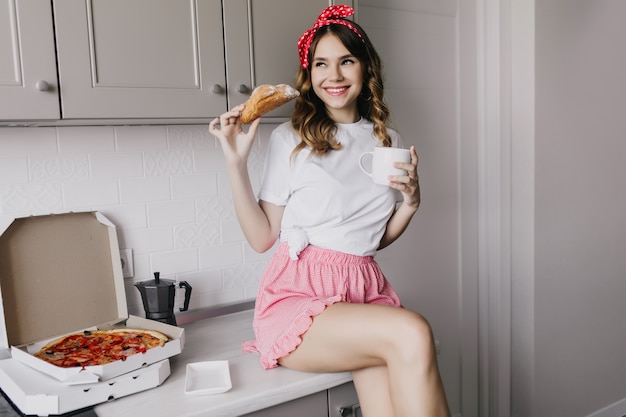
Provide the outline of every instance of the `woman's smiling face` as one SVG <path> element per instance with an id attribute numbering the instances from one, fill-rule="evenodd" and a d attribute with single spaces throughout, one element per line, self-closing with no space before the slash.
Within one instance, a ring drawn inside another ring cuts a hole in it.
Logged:
<path id="1" fill-rule="evenodd" d="M 352 55 L 339 39 L 334 34 L 325 34 L 317 43 L 311 64 L 311 84 L 316 95 L 324 102 L 329 114 L 336 123 L 353 123 L 359 120 L 357 105 L 357 99 L 362 90 L 363 78 L 363 70 L 360 61 Z"/>

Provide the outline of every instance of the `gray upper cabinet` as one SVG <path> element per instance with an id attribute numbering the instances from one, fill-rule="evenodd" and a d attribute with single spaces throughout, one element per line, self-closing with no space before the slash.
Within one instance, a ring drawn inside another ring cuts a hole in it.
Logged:
<path id="1" fill-rule="evenodd" d="M 296 43 L 300 34 L 311 25 L 322 9 L 334 1 L 326 0 L 52 0 L 53 13 L 47 0 L 9 0 L 0 4 L 0 59 L 0 93 L 5 97 L 5 90 L 11 99 L 0 104 L 0 120 L 73 120 L 94 120 L 129 123 L 134 119 L 149 123 L 151 119 L 207 119 L 247 100 L 254 87 L 261 84 L 293 83 L 298 66 Z M 286 117 L 290 112 L 290 107 L 286 106 L 267 116 Z M 41 92 L 37 85 L 49 88 Z"/>
<path id="2" fill-rule="evenodd" d="M 0 120 L 45 119 L 56 119 L 60 117 L 52 15 L 50 0 L 9 0 L 0 2 L 0 97 Z"/>
<path id="3" fill-rule="evenodd" d="M 164 0 L 56 0 L 54 6 L 62 113 L 65 119 L 173 118 L 202 117 L 219 114 L 226 108 L 224 56 L 221 0 L 178 1 Z"/>

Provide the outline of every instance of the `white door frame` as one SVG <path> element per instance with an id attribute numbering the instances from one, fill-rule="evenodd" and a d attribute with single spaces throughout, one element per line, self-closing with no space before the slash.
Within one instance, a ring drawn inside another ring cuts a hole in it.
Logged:
<path id="1" fill-rule="evenodd" d="M 462 236 L 476 234 L 476 241 L 461 239 L 462 283 L 477 282 L 477 289 L 462 287 L 462 299 L 471 300 L 472 290 L 477 293 L 478 338 L 477 342 L 478 394 L 471 386 L 471 381 L 463 379 L 462 411 L 464 415 L 495 416 L 502 417 L 529 415 L 532 410 L 534 279 L 534 0 L 464 0 L 459 3 L 459 46 L 460 124 L 461 156 Z M 468 362 L 473 353 L 470 345 L 464 343 L 464 372 L 470 366 Z M 475 34 L 475 50 L 468 51 L 463 48 L 473 43 L 462 39 Z M 476 212 L 476 230 L 471 230 L 471 217 Z M 472 319 L 464 316 L 463 325 L 472 325 Z M 477 407 L 472 402 L 471 395 L 478 395 Z M 471 67 L 473 53 L 475 57 L 475 70 Z M 475 130 L 470 121 L 475 116 Z"/>

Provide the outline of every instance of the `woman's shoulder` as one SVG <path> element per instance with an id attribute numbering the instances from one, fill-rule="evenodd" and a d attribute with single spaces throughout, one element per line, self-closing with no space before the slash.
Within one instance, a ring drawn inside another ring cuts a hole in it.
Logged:
<path id="1" fill-rule="evenodd" d="M 392 141 L 392 146 L 395 147 L 403 147 L 403 144 L 402 139 L 398 131 L 393 128 L 389 127 L 388 126 L 387 131 Z"/>
<path id="2" fill-rule="evenodd" d="M 392 141 L 392 147 L 403 147 L 403 142 L 400 134 L 396 129 L 392 127 L 387 125 L 386 129 Z M 360 126 L 365 129 L 366 129 L 373 134 L 374 124 L 371 120 L 363 119 L 360 122 Z"/>
<path id="3" fill-rule="evenodd" d="M 285 135 L 293 135 L 297 136 L 292 124 L 290 121 L 288 121 L 278 124 L 274 130 L 274 133 Z"/>
<path id="4" fill-rule="evenodd" d="M 286 154 L 290 155 L 294 149 L 301 141 L 299 136 L 292 126 L 290 122 L 285 122 L 276 126 L 271 132 L 268 145 L 272 154 Z"/>
<path id="5" fill-rule="evenodd" d="M 284 142 L 295 145 L 300 142 L 300 138 L 290 122 L 283 122 L 276 127 L 272 132 L 271 136 L 272 140 Z"/>

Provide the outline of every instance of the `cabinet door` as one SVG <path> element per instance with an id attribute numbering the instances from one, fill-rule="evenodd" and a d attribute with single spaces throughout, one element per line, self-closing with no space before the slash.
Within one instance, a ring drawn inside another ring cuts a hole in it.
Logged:
<path id="1" fill-rule="evenodd" d="M 234 106 L 247 100 L 250 90 L 261 84 L 279 84 L 283 83 L 293 85 L 299 64 L 297 48 L 297 42 L 301 34 L 312 25 L 317 17 L 325 7 L 334 3 L 332 0 L 230 0 L 224 4 L 225 24 L 226 54 L 229 84 L 229 106 Z M 275 117 L 288 117 L 293 107 L 293 101 L 267 115 Z M 339 3 L 352 5 L 352 1 L 348 0 Z M 240 30 L 244 27 L 249 27 L 248 32 Z"/>
<path id="2" fill-rule="evenodd" d="M 333 388 L 328 390 L 328 404 L 329 408 L 328 413 L 329 417 L 362 417 L 358 399 L 353 382 L 350 382 Z"/>
<path id="3" fill-rule="evenodd" d="M 243 417 L 291 417 L 295 416 L 302 417 L 327 417 L 327 395 L 325 390 L 317 393 L 285 403 L 249 414 L 247 414 Z"/>
<path id="4" fill-rule="evenodd" d="M 48 0 L 5 0 L 0 3 L 0 96 L 0 120 L 59 119 L 59 109 L 55 53 L 54 49 L 51 5 Z"/>
<path id="5" fill-rule="evenodd" d="M 158 0 L 54 0 L 54 7 L 63 118 L 203 118 L 220 114 L 226 108 L 225 87 L 223 33 L 221 0 L 194 0 L 182 1 Z"/>

